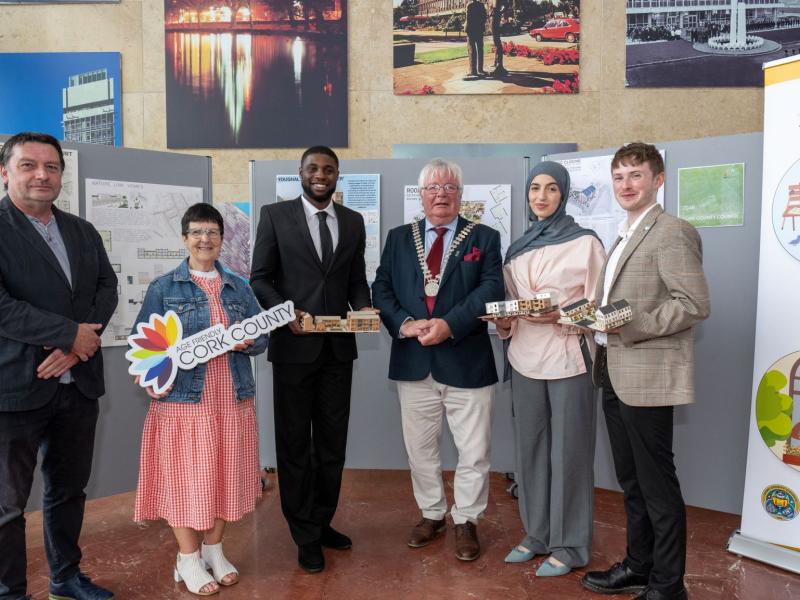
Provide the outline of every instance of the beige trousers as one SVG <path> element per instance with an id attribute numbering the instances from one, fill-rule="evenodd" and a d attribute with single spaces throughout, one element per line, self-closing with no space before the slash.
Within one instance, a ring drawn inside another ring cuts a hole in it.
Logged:
<path id="1" fill-rule="evenodd" d="M 429 375 L 425 380 L 411 382 L 397 381 L 400 401 L 404 441 L 409 460 L 414 495 L 423 517 L 436 520 L 443 519 L 447 511 L 447 505 L 442 478 L 440 447 L 443 409 L 459 455 L 454 482 L 454 505 L 450 513 L 455 524 L 462 524 L 468 521 L 475 523 L 484 511 L 488 501 L 492 407 L 494 385 L 473 389 L 457 388 L 438 383 Z"/>

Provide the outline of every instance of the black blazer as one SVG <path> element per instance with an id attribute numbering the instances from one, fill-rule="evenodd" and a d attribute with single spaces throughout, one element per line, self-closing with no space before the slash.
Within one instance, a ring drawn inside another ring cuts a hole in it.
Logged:
<path id="1" fill-rule="evenodd" d="M 338 226 L 338 242 L 329 266 L 325 270 L 313 244 L 301 198 L 262 206 L 254 249 L 251 276 L 251 285 L 261 306 L 267 308 L 291 299 L 297 308 L 315 315 L 338 315 L 345 318 L 347 310 L 357 310 L 371 304 L 370 293 L 366 278 L 364 255 L 366 235 L 362 215 L 341 205 L 334 203 Z M 276 363 L 308 364 L 319 356 L 325 337 L 329 338 L 336 359 L 344 361 L 358 358 L 354 334 L 328 334 L 294 335 L 288 327 L 283 327 L 271 333 L 267 359 Z"/>
<path id="2" fill-rule="evenodd" d="M 404 381 L 419 381 L 431 374 L 438 383 L 463 388 L 479 388 L 498 382 L 491 344 L 485 322 L 478 319 L 485 311 L 485 303 L 505 298 L 499 233 L 484 225 L 477 225 L 450 256 L 443 274 L 432 317 L 443 318 L 448 324 L 454 337 L 434 346 L 422 346 L 416 338 L 398 338 L 400 327 L 407 318 L 429 319 L 425 302 L 422 274 L 412 235 L 412 227 L 424 227 L 424 221 L 395 228 L 389 232 L 372 289 L 374 306 L 380 309 L 382 321 L 393 338 L 389 372 L 389 379 Z M 469 221 L 459 217 L 455 235 L 466 226 Z M 464 260 L 468 253 L 471 259 L 478 255 L 477 260 Z"/>
<path id="3" fill-rule="evenodd" d="M 68 254 L 72 281 L 71 288 L 53 252 L 25 215 L 5 196 L 0 203 L 0 411 L 34 410 L 47 403 L 57 390 L 58 378 L 43 380 L 36 378 L 36 369 L 49 353 L 43 347 L 56 347 L 68 352 L 72 346 L 79 323 L 99 323 L 106 326 L 117 304 L 117 278 L 111 266 L 99 235 L 93 226 L 85 220 L 52 207 Z M 102 351 L 98 351 L 89 361 L 77 363 L 71 371 L 78 389 L 87 397 L 96 398 L 104 394 Z"/>

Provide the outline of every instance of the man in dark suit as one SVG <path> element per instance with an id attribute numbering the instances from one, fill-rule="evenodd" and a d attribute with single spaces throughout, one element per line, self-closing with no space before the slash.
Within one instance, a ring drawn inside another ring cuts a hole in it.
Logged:
<path id="1" fill-rule="evenodd" d="M 454 484 L 455 504 L 450 512 L 456 528 L 456 557 L 461 560 L 474 560 L 481 554 L 475 525 L 487 506 L 492 397 L 497 375 L 486 323 L 477 318 L 484 313 L 485 303 L 504 298 L 499 233 L 486 226 L 474 224 L 459 216 L 462 188 L 460 166 L 438 159 L 423 167 L 418 183 L 426 219 L 390 230 L 373 286 L 373 300 L 392 339 L 389 378 L 397 381 L 404 440 L 409 459 L 414 495 L 423 517 L 412 531 L 407 544 L 413 548 L 425 546 L 444 529 L 447 506 L 441 475 L 439 444 L 444 409 L 459 455 Z"/>
<path id="2" fill-rule="evenodd" d="M 85 487 L 90 476 L 99 396 L 104 394 L 103 365 L 99 336 L 117 305 L 117 280 L 96 229 L 86 221 L 52 206 L 60 191 L 64 160 L 59 141 L 48 135 L 25 132 L 11 137 L 0 151 L 0 169 L 7 194 L 0 202 L 0 550 L 0 600 L 26 599 L 26 559 L 24 510 L 30 493 L 38 453 L 41 448 L 44 485 L 43 520 L 46 553 L 50 571 L 50 597 L 98 600 L 113 598 L 113 594 L 96 585 L 80 572 L 81 551 L 78 543 L 84 513 Z"/>
<path id="3" fill-rule="evenodd" d="M 484 51 L 483 42 L 486 25 L 488 17 L 486 9 L 483 3 L 479 0 L 471 0 L 466 7 L 465 30 L 467 37 L 470 71 L 465 79 L 473 79 L 478 77 L 487 75 L 483 68 L 484 58 Z"/>
<path id="4" fill-rule="evenodd" d="M 351 547 L 351 539 L 330 527 L 338 501 L 346 449 L 353 361 L 357 356 L 355 336 L 349 333 L 307 334 L 302 331 L 300 321 L 304 314 L 346 316 L 347 310 L 371 310 L 369 289 L 366 278 L 364 256 L 366 235 L 362 215 L 332 201 L 339 174 L 337 157 L 329 147 L 317 146 L 306 150 L 302 157 L 299 173 L 304 195 L 293 200 L 264 206 L 261 211 L 253 257 L 251 285 L 261 305 L 266 308 L 292 299 L 298 320 L 271 334 L 268 357 L 273 364 L 273 389 L 278 476 L 282 508 L 298 550 L 298 562 L 308 572 L 319 572 L 325 567 L 321 546 L 344 549 Z"/>

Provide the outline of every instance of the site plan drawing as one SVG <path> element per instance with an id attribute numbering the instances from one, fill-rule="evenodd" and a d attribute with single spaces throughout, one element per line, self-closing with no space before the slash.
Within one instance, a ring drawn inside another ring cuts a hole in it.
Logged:
<path id="1" fill-rule="evenodd" d="M 86 217 L 100 233 L 112 266 L 118 277 L 119 303 L 102 337 L 103 346 L 125 346 L 149 284 L 153 279 L 175 268 L 187 254 L 181 233 L 180 219 L 188 207 L 203 200 L 203 188 L 92 179 L 85 179 Z"/>

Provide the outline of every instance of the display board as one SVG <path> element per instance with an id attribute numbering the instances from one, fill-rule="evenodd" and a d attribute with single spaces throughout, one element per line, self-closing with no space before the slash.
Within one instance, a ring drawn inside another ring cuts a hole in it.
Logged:
<path id="1" fill-rule="evenodd" d="M 746 476 L 742 509 L 741 533 L 733 537 L 729 547 L 731 551 L 800 573 L 800 444 L 800 322 L 791 316 L 797 312 L 797 292 L 800 279 L 800 233 L 795 222 L 800 213 L 800 122 L 796 100 L 800 94 L 800 57 L 764 64 L 765 87 L 764 110 L 764 169 L 760 224 L 761 236 L 755 347 Z"/>
<path id="2" fill-rule="evenodd" d="M 127 375 L 128 363 L 124 357 L 126 347 L 103 349 L 105 372 L 106 394 L 101 398 L 95 445 L 92 475 L 86 491 L 89 498 L 106 496 L 134 489 L 137 481 L 141 431 L 149 400 L 142 390 L 135 387 L 131 377 Z M 63 142 L 64 148 L 77 150 L 79 158 L 78 172 L 73 183 L 78 185 L 81 216 L 85 216 L 85 179 L 102 179 L 152 184 L 200 187 L 204 201 L 211 202 L 211 162 L 209 157 L 142 150 Z M 37 471 L 27 510 L 37 510 L 41 503 L 41 481 Z M 0 134 L 0 143 L 8 139 L 9 135 Z"/>
<path id="3" fill-rule="evenodd" d="M 678 169 L 718 164 L 745 163 L 744 223 L 742 227 L 702 228 L 698 230 L 702 239 L 704 268 L 711 295 L 711 316 L 695 329 L 695 404 L 675 408 L 674 448 L 676 465 L 685 501 L 689 505 L 736 513 L 740 511 L 744 478 L 750 397 L 754 344 L 759 245 L 759 218 L 761 201 L 762 135 L 756 133 L 672 142 L 652 142 L 666 153 L 665 211 L 676 216 L 678 210 Z M 595 462 L 595 485 L 607 489 L 618 489 L 602 409 L 598 415 L 598 438 Z M 569 159 L 614 154 L 616 147 L 593 151 L 549 156 L 553 159 Z"/>

